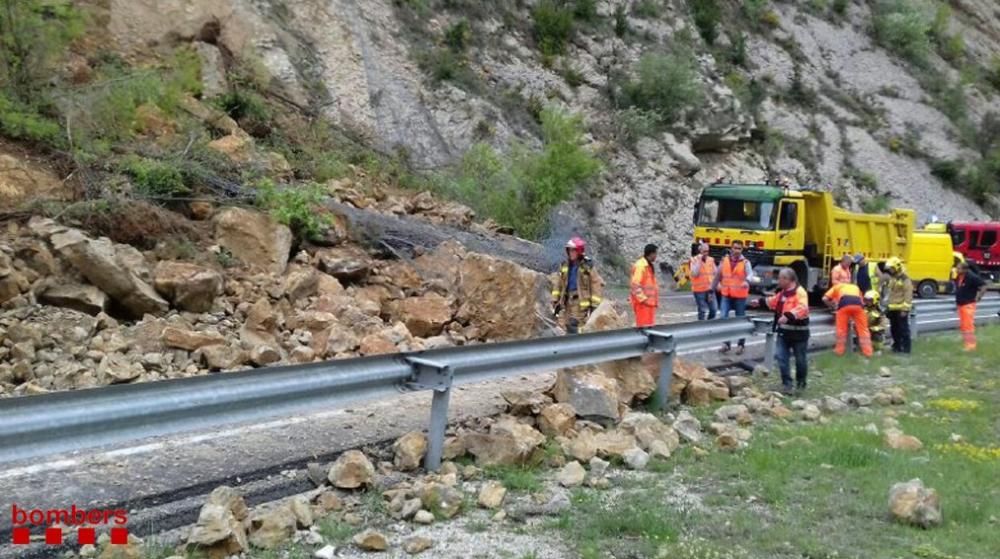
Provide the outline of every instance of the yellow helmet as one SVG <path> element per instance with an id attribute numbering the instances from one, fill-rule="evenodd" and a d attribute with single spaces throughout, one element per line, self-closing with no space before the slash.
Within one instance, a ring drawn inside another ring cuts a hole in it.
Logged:
<path id="1" fill-rule="evenodd" d="M 902 268 L 902 264 L 903 264 L 901 259 L 897 257 L 890 257 L 886 262 L 886 268 L 893 271 L 898 271 Z"/>
<path id="2" fill-rule="evenodd" d="M 864 299 L 866 303 L 869 302 L 876 305 L 879 304 L 880 296 L 878 292 L 874 290 L 868 290 L 864 295 Z"/>

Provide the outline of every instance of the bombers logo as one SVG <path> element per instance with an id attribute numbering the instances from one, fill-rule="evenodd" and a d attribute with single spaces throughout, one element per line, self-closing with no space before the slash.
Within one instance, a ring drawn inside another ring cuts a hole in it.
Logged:
<path id="1" fill-rule="evenodd" d="M 96 544 L 96 529 L 101 526 L 109 527 L 111 545 L 128 544 L 127 509 L 83 509 L 73 505 L 67 509 L 35 509 L 23 508 L 14 503 L 11 508 L 12 543 L 16 545 L 26 545 L 31 543 L 32 532 L 44 530 L 44 542 L 49 545 L 61 545 L 64 541 L 64 530 L 75 527 L 77 545 Z"/>

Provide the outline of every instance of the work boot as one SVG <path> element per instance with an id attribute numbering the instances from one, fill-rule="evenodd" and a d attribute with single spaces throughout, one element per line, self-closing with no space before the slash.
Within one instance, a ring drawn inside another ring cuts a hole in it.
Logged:
<path id="1" fill-rule="evenodd" d="M 731 350 L 731 346 L 728 342 L 723 344 L 719 351 L 719 352 L 725 354 L 727 353 Z"/>
<path id="2" fill-rule="evenodd" d="M 780 389 L 780 393 L 786 396 L 790 396 L 794 395 L 795 391 L 792 385 L 782 385 Z"/>
<path id="3" fill-rule="evenodd" d="M 745 349 L 745 347 L 741 345 L 738 345 L 735 351 L 736 356 L 737 355 L 741 355 L 744 353 Z"/>

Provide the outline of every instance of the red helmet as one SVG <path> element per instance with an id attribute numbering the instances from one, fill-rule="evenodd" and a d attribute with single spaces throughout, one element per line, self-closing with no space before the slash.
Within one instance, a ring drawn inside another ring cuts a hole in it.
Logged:
<path id="1" fill-rule="evenodd" d="M 575 236 L 568 241 L 565 246 L 566 249 L 572 249 L 576 250 L 580 254 L 584 253 L 586 245 L 584 240 L 582 238 Z"/>

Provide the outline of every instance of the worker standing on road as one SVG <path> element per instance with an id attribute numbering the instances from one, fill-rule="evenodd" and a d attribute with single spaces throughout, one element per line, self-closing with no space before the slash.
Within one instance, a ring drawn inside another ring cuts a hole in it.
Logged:
<path id="1" fill-rule="evenodd" d="M 852 276 L 851 269 L 853 260 L 850 254 L 844 254 L 839 265 L 834 267 L 831 273 L 831 286 L 836 286 L 845 283 L 852 283 Z"/>
<path id="2" fill-rule="evenodd" d="M 882 280 L 883 272 L 881 271 L 880 266 L 877 262 L 869 261 L 865 255 L 861 253 L 857 253 L 854 257 L 854 262 L 857 266 L 856 283 L 863 293 L 874 290 L 881 296 L 881 288 L 884 283 Z"/>
<path id="3" fill-rule="evenodd" d="M 715 283 L 721 292 L 720 310 L 721 318 L 726 319 L 732 311 L 737 317 L 746 316 L 747 299 L 749 295 L 750 285 L 755 279 L 752 265 L 743 255 L 743 242 L 735 239 L 732 243 L 730 252 L 722 261 L 718 268 Z M 745 346 L 745 339 L 739 339 L 736 352 L 738 355 L 743 353 Z M 727 354 L 731 348 L 731 343 L 726 341 L 720 351 Z"/>
<path id="4" fill-rule="evenodd" d="M 881 352 L 884 343 L 885 327 L 885 318 L 882 311 L 879 292 L 873 289 L 865 292 L 864 297 L 865 312 L 872 343 L 873 352 Z"/>
<path id="5" fill-rule="evenodd" d="M 603 281 L 594 268 L 592 260 L 585 255 L 585 241 L 579 237 L 572 237 L 565 246 L 567 258 L 560 268 L 558 277 L 555 282 L 552 293 L 554 315 L 558 318 L 562 317 L 561 323 L 567 334 L 575 334 L 579 332 L 579 327 L 586 322 L 591 313 L 602 301 L 601 296 Z"/>
<path id="6" fill-rule="evenodd" d="M 809 306 L 808 295 L 804 288 L 799 285 L 796 273 L 791 268 L 784 268 L 779 271 L 778 282 L 778 292 L 770 297 L 754 302 L 754 306 L 766 306 L 774 311 L 774 328 L 777 335 L 775 357 L 778 363 L 782 382 L 782 391 L 786 394 L 793 394 L 793 387 L 790 366 L 791 357 L 794 356 L 796 364 L 795 388 L 802 392 L 807 386 L 808 364 L 807 352 L 809 336 Z"/>
<path id="7" fill-rule="evenodd" d="M 700 243 L 698 247 L 699 254 L 692 257 L 689 266 L 691 281 L 691 286 L 698 312 L 697 317 L 699 321 L 706 320 L 712 320 L 716 317 L 717 311 L 715 292 L 712 286 L 717 270 L 716 262 L 710 254 L 710 246 L 706 243 Z"/>
<path id="8" fill-rule="evenodd" d="M 636 319 L 636 327 L 646 327 L 654 325 L 656 320 L 656 312 L 659 300 L 659 294 L 655 271 L 653 264 L 657 257 L 658 247 L 653 244 L 648 244 L 644 247 L 643 256 L 634 263 L 630 276 L 630 300 Z"/>
<path id="9" fill-rule="evenodd" d="M 975 316 L 977 304 L 983 297 L 987 289 L 987 285 L 978 275 L 971 271 L 969 264 L 964 260 L 957 265 L 955 282 L 956 290 L 956 302 L 959 321 L 959 328 L 962 335 L 965 351 L 975 351 L 977 344 L 975 330 Z"/>
<path id="10" fill-rule="evenodd" d="M 886 263 L 886 270 L 889 276 L 887 282 L 888 302 L 888 310 L 887 315 L 890 321 L 890 326 L 893 343 L 892 349 L 894 353 L 911 353 L 911 337 L 909 321 L 909 314 L 912 309 L 913 285 L 904 268 L 902 261 L 897 257 L 892 257 Z"/>
<path id="11" fill-rule="evenodd" d="M 836 318 L 835 325 L 836 339 L 834 351 L 838 356 L 845 353 L 850 331 L 850 322 L 854 321 L 854 328 L 857 335 L 862 353 L 865 357 L 871 357 L 873 353 L 872 342 L 864 307 L 863 295 L 859 287 L 851 283 L 841 283 L 830 288 L 823 297 L 823 302 L 834 310 Z"/>

